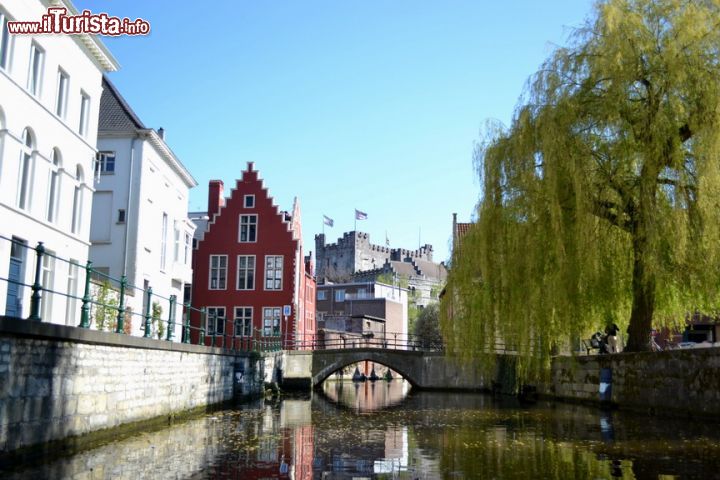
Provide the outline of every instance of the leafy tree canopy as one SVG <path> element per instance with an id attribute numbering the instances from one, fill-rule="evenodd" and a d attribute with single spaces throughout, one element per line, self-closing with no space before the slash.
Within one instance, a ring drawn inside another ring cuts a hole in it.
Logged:
<path id="1" fill-rule="evenodd" d="M 521 374 L 529 375 L 546 370 L 550 352 L 556 345 L 584 337 L 610 320 L 629 328 L 629 350 L 646 350 L 651 327 L 684 322 L 687 313 L 698 309 L 712 314 L 717 308 L 720 271 L 720 2 L 716 0 L 608 0 L 597 3 L 593 16 L 572 36 L 569 46 L 557 49 L 532 79 L 509 128 L 496 127 L 476 150 L 476 163 L 483 187 L 477 221 L 456 252 L 444 302 L 444 337 L 451 351 L 468 355 L 487 348 L 501 338 L 516 345 L 521 355 Z"/>

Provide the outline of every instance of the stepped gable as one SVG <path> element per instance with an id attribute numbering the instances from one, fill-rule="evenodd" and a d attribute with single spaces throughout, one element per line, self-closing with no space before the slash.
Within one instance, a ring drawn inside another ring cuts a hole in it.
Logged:
<path id="1" fill-rule="evenodd" d="M 413 263 L 418 271 L 423 275 L 428 278 L 433 279 L 439 281 L 445 281 L 447 277 L 447 270 L 443 264 L 439 264 L 432 262 L 424 260 L 413 260 Z"/>
<path id="2" fill-rule="evenodd" d="M 237 179 L 234 187 L 231 191 L 229 197 L 225 197 L 219 207 L 218 212 L 208 222 L 206 230 L 206 234 L 210 232 L 214 225 L 226 225 L 231 222 L 237 232 L 238 228 L 239 218 L 237 215 L 229 216 L 227 215 L 223 216 L 223 212 L 227 210 L 232 211 L 240 211 L 244 209 L 243 200 L 244 195 L 255 194 L 255 200 L 256 210 L 269 207 L 286 227 L 286 232 L 294 242 L 298 242 L 293 237 L 292 227 L 290 215 L 283 211 L 280 211 L 273 198 L 269 193 L 268 188 L 264 186 L 264 181 L 260 179 L 258 171 L 254 169 L 254 162 L 248 162 L 246 170 L 243 171 L 240 179 Z M 259 225 L 258 228 L 263 228 L 263 225 Z"/>
<path id="3" fill-rule="evenodd" d="M 389 265 L 390 269 L 399 275 L 405 276 L 409 278 L 414 277 L 420 276 L 420 274 L 415 268 L 413 264 L 408 262 L 390 261 L 385 263 Z"/>

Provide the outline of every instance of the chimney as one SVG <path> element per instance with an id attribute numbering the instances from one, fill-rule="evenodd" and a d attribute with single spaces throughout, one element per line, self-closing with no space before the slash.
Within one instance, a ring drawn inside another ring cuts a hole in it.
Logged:
<path id="1" fill-rule="evenodd" d="M 218 213 L 221 207 L 224 206 L 224 199 L 223 195 L 224 191 L 224 183 L 220 180 L 212 180 L 209 182 L 208 203 L 208 215 L 211 221 L 213 219 L 214 215 Z"/>
<path id="2" fill-rule="evenodd" d="M 165 139 L 165 129 L 161 127 L 160 127 L 157 132 L 159 137 L 164 141 Z"/>
<path id="3" fill-rule="evenodd" d="M 454 250 L 457 244 L 457 213 L 453 213 L 453 217 L 452 238 L 452 246 L 453 250 Z"/>

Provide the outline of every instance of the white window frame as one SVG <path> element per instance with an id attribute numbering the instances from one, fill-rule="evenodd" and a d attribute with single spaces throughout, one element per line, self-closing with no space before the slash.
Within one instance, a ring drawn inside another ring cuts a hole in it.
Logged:
<path id="1" fill-rule="evenodd" d="M 99 151 L 97 154 L 95 164 L 95 175 L 114 175 L 115 171 L 116 163 L 116 151 Z M 109 164 L 113 167 L 108 168 Z"/>
<path id="2" fill-rule="evenodd" d="M 191 259 L 192 237 L 189 233 L 185 232 L 184 233 L 184 239 L 185 243 L 184 248 L 184 264 L 189 266 Z"/>
<path id="3" fill-rule="evenodd" d="M 256 243 L 258 235 L 258 214 L 241 214 L 239 218 L 238 243 Z M 254 232 L 253 238 L 254 239 L 250 240 L 251 227 L 253 226 L 255 227 Z M 247 239 L 243 240 L 243 229 L 245 226 L 247 229 L 246 234 L 246 238 Z M 250 220 L 254 219 L 254 223 Z M 247 222 L 243 223 L 245 219 Z"/>
<path id="4" fill-rule="evenodd" d="M 68 265 L 68 270 L 67 293 L 69 295 L 66 300 L 66 314 L 65 316 L 67 324 L 73 326 L 77 324 L 75 316 L 77 311 L 77 298 L 73 298 L 78 296 L 77 287 L 78 289 L 79 271 L 80 266 L 78 260 L 71 259 Z"/>
<path id="5" fill-rule="evenodd" d="M 84 176 L 80 165 L 76 165 L 76 182 L 74 187 L 73 204 L 71 227 L 72 234 L 79 234 L 81 230 L 82 224 L 83 194 L 82 188 L 84 180 Z"/>
<path id="6" fill-rule="evenodd" d="M 28 75 L 27 90 L 34 96 L 38 98 L 41 96 L 42 90 L 42 86 L 45 58 L 45 50 L 38 44 L 34 41 L 32 41 L 30 51 L 30 57 L 28 71 Z"/>
<path id="7" fill-rule="evenodd" d="M 282 336 L 282 321 L 281 323 L 282 315 L 282 307 L 263 307 L 263 315 L 262 320 L 263 336 L 267 337 L 274 336 Z"/>
<path id="8" fill-rule="evenodd" d="M 55 269 L 56 263 L 53 251 L 47 250 L 42 258 L 41 271 L 41 284 L 44 291 L 42 296 L 41 307 L 41 319 L 45 322 L 51 322 L 53 315 L 53 302 L 55 286 Z"/>
<path id="9" fill-rule="evenodd" d="M 161 231 L 160 260 L 160 268 L 163 272 L 166 268 L 167 260 L 167 245 L 168 223 L 169 221 L 167 213 L 163 212 L 162 217 Z"/>
<path id="10" fill-rule="evenodd" d="M 90 114 L 91 106 L 91 99 L 89 95 L 83 90 L 81 90 L 80 113 L 78 131 L 81 136 L 85 137 L 88 135 Z"/>
<path id="11" fill-rule="evenodd" d="M 253 306 L 234 306 L 234 319 L 233 323 L 234 329 L 234 337 L 253 337 Z M 240 323 L 240 327 L 238 327 L 238 323 Z M 249 311 L 249 316 L 247 315 Z"/>
<path id="12" fill-rule="evenodd" d="M 255 290 L 255 288 L 257 277 L 256 273 L 257 271 L 257 264 L 256 255 L 237 255 L 237 269 L 236 290 L 250 291 Z M 243 270 L 243 274 L 241 274 L 241 259 L 246 259 L 245 266 Z M 245 280 L 245 287 L 242 289 L 240 283 L 241 279 Z M 248 266 L 248 261 L 252 258 L 252 270 Z M 248 279 L 252 278 L 252 286 L 248 288 Z M 252 273 L 252 277 L 249 277 L 248 273 Z"/>
<path id="13" fill-rule="evenodd" d="M 208 287 L 209 290 L 226 290 L 227 286 L 228 256 L 227 254 L 209 254 Z M 220 288 L 220 282 L 221 278 L 220 272 L 224 270 L 225 273 L 223 286 Z M 213 276 L 214 270 L 217 270 L 216 281 L 216 286 L 214 287 L 212 286 Z M 213 266 L 213 259 L 218 257 L 218 266 L 216 267 Z M 224 258 L 225 262 L 225 266 L 221 268 L 219 259 Z"/>
<path id="14" fill-rule="evenodd" d="M 205 335 L 210 336 L 217 337 L 225 335 L 225 322 L 227 318 L 225 310 L 225 306 L 210 306 L 206 308 L 206 323 L 205 328 L 206 332 Z M 217 328 L 217 318 L 222 318 L 223 320 L 221 324 L 222 326 L 222 332 L 219 332 Z M 215 316 L 210 312 L 215 311 Z M 212 326 L 214 328 L 209 328 Z"/>
<path id="15" fill-rule="evenodd" d="M 51 153 L 48 183 L 47 196 L 46 220 L 51 223 L 56 223 L 58 218 L 59 202 L 60 174 L 59 170 L 61 165 L 61 155 L 58 149 L 54 148 Z"/>
<path id="16" fill-rule="evenodd" d="M 69 90 L 70 76 L 60 67 L 58 67 L 57 85 L 56 94 L 55 113 L 60 119 L 65 119 L 67 114 L 67 107 Z"/>
<path id="17" fill-rule="evenodd" d="M 20 147 L 20 153 L 18 179 L 18 187 L 17 204 L 18 208 L 25 210 L 30 210 L 31 201 L 33 192 L 34 161 L 35 141 L 36 141 L 30 129 L 26 127 L 23 131 L 22 141 Z"/>
<path id="18" fill-rule="evenodd" d="M 12 21 L 11 19 L 4 10 L 0 9 L 0 68 L 6 71 L 10 71 L 11 58 L 13 42 L 13 36 L 9 34 L 7 23 L 8 21 Z"/>
<path id="19" fill-rule="evenodd" d="M 174 244 L 173 259 L 174 263 L 179 263 L 180 257 L 180 248 L 182 235 L 181 237 L 181 230 L 175 226 L 174 231 Z"/>
<path id="20" fill-rule="evenodd" d="M 318 289 L 317 292 L 317 300 L 322 301 L 328 300 L 327 299 L 327 291 Z"/>
<path id="21" fill-rule="evenodd" d="M 255 208 L 255 195 L 253 194 L 247 194 L 249 195 L 244 195 L 243 200 L 243 204 L 244 208 L 246 208 L 250 209 Z M 251 203 L 250 205 L 248 204 Z"/>
<path id="22" fill-rule="evenodd" d="M 283 285 L 284 255 L 266 255 L 264 265 L 264 291 L 283 291 Z M 268 287 L 268 282 L 272 282 L 272 286 Z M 268 261 L 272 261 L 272 265 L 269 265 Z M 278 258 L 279 260 L 279 268 L 278 265 Z"/>
<path id="23" fill-rule="evenodd" d="M 334 291 L 334 301 L 337 302 L 344 302 L 345 300 L 345 289 L 337 289 L 335 290 Z"/>

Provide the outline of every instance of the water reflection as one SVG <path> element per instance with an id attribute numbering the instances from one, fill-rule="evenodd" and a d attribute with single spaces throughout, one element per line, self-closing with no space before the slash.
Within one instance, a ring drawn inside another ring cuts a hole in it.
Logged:
<path id="1" fill-rule="evenodd" d="M 328 400 L 341 406 L 349 408 L 359 413 L 370 412 L 388 408 L 401 404 L 407 396 L 411 388 L 410 384 L 402 379 L 357 382 L 332 378 L 322 383 L 322 391 Z"/>
<path id="2" fill-rule="evenodd" d="M 348 383 L 326 386 L 324 394 L 302 399 L 288 399 L 275 403 L 261 402 L 218 413 L 155 432 L 123 440 L 80 455 L 23 469 L 1 478 L 167 478 L 308 479 L 385 478 L 416 479 L 453 478 L 591 478 L 602 479 L 720 478 L 720 435 L 717 423 L 662 419 L 618 411 L 604 412 L 583 406 L 547 403 L 529 406 L 476 394 L 413 392 L 379 382 L 373 387 Z M 403 397 L 402 404 L 388 409 L 378 409 L 384 399 L 396 405 L 396 393 Z"/>

